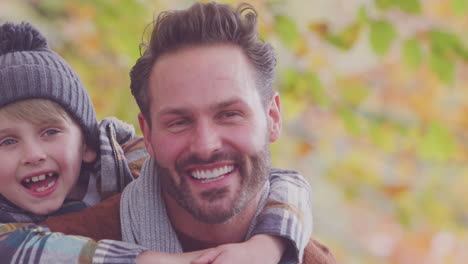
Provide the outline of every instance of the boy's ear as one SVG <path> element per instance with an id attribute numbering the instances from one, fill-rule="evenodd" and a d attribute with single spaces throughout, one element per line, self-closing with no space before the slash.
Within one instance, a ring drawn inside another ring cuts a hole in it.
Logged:
<path id="1" fill-rule="evenodd" d="M 84 143 L 84 147 L 83 158 L 82 157 L 83 162 L 88 163 L 92 163 L 96 160 L 97 156 L 97 152 L 92 148 L 89 145 L 85 144 Z"/>
<path id="2" fill-rule="evenodd" d="M 281 114 L 280 107 L 280 98 L 278 93 L 276 93 L 273 97 L 267 110 L 268 123 L 269 127 L 269 140 L 270 142 L 274 142 L 280 137 L 282 124 Z"/>
<path id="3" fill-rule="evenodd" d="M 154 159 L 154 152 L 152 148 L 151 141 L 151 130 L 150 123 L 149 125 L 142 113 L 139 113 L 138 115 L 138 119 L 140 127 L 141 130 L 143 134 L 144 142 L 146 148 L 150 156 L 150 157 Z"/>

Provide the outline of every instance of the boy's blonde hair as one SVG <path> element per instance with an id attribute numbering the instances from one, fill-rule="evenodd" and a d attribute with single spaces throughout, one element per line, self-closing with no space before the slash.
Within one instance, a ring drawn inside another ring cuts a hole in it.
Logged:
<path id="1" fill-rule="evenodd" d="M 50 100 L 44 99 L 28 99 L 26 100 L 22 100 L 5 106 L 0 109 L 0 115 L 13 120 L 18 120 L 30 122 L 36 125 L 44 123 L 54 123 L 63 120 L 76 123 L 64 109 L 58 104 Z"/>

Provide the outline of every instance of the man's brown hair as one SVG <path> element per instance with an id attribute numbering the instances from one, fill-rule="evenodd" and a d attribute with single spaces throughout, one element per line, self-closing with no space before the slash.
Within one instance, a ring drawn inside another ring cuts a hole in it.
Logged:
<path id="1" fill-rule="evenodd" d="M 262 102 L 266 106 L 274 94 L 273 82 L 274 78 L 274 69 L 276 65 L 276 58 L 272 46 L 259 40 L 257 28 L 257 13 L 251 5 L 244 3 L 238 5 L 235 9 L 228 5 L 211 2 L 209 3 L 197 3 L 185 10 L 171 11 L 166 11 L 160 14 L 153 23 L 153 28 L 149 44 L 139 46 L 145 48 L 143 55 L 139 58 L 130 73 L 131 82 L 130 86 L 141 112 L 147 121 L 151 123 L 149 110 L 150 98 L 148 84 L 151 71 L 157 59 L 161 56 L 184 48 L 203 45 L 220 44 L 232 44 L 240 47 L 255 70 L 256 83 Z"/>

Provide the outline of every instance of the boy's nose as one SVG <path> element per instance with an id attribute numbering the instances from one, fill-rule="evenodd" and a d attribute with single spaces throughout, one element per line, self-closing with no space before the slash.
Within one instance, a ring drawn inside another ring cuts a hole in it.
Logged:
<path id="1" fill-rule="evenodd" d="M 33 145 L 28 147 L 24 149 L 23 154 L 23 164 L 26 165 L 37 165 L 41 163 L 46 160 L 46 155 L 42 148 L 41 147 L 37 145 Z"/>

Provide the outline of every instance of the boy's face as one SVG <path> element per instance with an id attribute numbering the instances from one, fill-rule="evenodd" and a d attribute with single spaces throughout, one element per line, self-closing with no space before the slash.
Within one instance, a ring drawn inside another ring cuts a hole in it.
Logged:
<path id="1" fill-rule="evenodd" d="M 94 161 L 96 154 L 92 149 L 86 146 L 82 133 L 78 125 L 69 118 L 59 118 L 55 121 L 34 123 L 27 121 L 9 118 L 0 112 L 0 194 L 16 205 L 26 210 L 39 215 L 43 215 L 52 213 L 61 207 L 64 200 L 77 181 L 80 171 L 82 161 L 89 162 Z"/>

